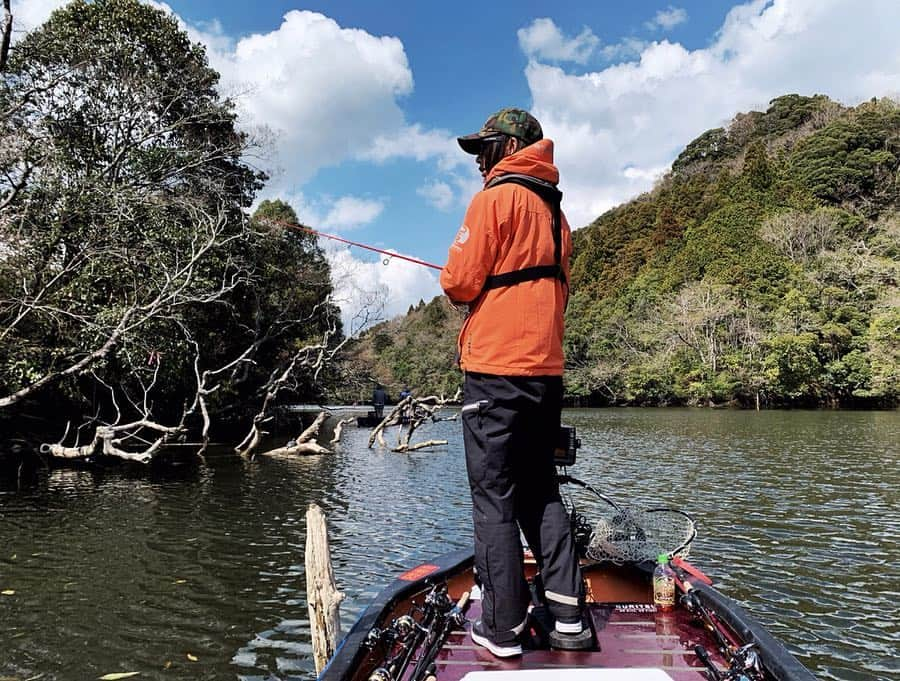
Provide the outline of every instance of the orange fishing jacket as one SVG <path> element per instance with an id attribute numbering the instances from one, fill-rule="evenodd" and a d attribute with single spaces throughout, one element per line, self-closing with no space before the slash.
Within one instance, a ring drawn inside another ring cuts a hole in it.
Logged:
<path id="1" fill-rule="evenodd" d="M 566 279 L 543 278 L 483 291 L 487 277 L 541 265 L 553 265 L 555 261 L 552 215 L 549 205 L 534 192 L 517 184 L 502 184 L 484 190 L 475 195 L 466 213 L 463 224 L 449 250 L 448 261 L 441 274 L 441 286 L 452 302 L 469 304 L 470 312 L 461 330 L 458 343 L 461 368 L 467 371 L 499 375 L 528 376 L 563 375 L 563 317 L 568 291 L 571 234 L 565 216 L 561 215 L 561 266 Z M 502 159 L 487 176 L 485 185 L 498 176 L 512 173 L 535 177 L 556 185 L 560 177 L 553 161 L 553 142 L 544 138 Z"/>

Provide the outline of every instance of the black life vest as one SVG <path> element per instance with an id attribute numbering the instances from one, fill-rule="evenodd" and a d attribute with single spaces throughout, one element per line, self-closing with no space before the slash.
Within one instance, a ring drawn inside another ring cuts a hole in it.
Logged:
<path id="1" fill-rule="evenodd" d="M 550 206 L 552 217 L 552 234 L 554 242 L 554 264 L 540 265 L 488 276 L 482 289 L 482 294 L 488 290 L 516 285 L 523 282 L 545 278 L 559 279 L 566 287 L 568 296 L 568 287 L 561 261 L 562 242 L 561 223 L 561 206 L 562 192 L 554 185 L 544 180 L 523 174 L 507 174 L 496 177 L 487 184 L 485 190 L 506 183 L 517 184 L 535 193 Z"/>

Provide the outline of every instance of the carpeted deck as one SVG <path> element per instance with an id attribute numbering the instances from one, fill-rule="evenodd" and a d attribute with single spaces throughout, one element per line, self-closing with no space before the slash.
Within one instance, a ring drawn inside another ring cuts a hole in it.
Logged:
<path id="1" fill-rule="evenodd" d="M 726 667 L 723 657 L 712 650 L 705 630 L 693 623 L 685 612 L 657 613 L 645 606 L 606 606 L 592 605 L 590 611 L 601 649 L 595 652 L 572 652 L 543 649 L 526 649 L 522 657 L 503 660 L 495 657 L 472 641 L 468 629 L 452 632 L 437 661 L 437 681 L 452 681 L 461 679 L 469 672 L 499 670 L 557 670 L 569 668 L 651 668 L 664 670 L 674 681 L 698 681 L 706 679 L 705 669 L 693 650 L 695 643 L 704 643 L 720 670 Z M 473 622 L 481 616 L 481 601 L 473 601 L 465 614 Z"/>

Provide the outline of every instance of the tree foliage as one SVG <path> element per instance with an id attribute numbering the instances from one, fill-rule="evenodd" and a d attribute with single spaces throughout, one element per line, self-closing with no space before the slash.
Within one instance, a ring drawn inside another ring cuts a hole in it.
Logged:
<path id="1" fill-rule="evenodd" d="M 263 202 L 252 222 L 245 213 L 266 177 L 243 161 L 253 141 L 237 130 L 233 104 L 217 94 L 218 74 L 209 67 L 202 45 L 192 44 L 172 16 L 136 0 L 74 0 L 14 46 L 0 89 L 0 407 L 34 410 L 55 401 L 62 416 L 88 411 L 102 420 L 148 417 L 176 420 L 199 410 L 197 398 L 205 394 L 207 408 L 236 415 L 300 346 L 327 333 L 337 339 L 336 309 L 327 302 L 331 291 L 327 263 L 313 241 L 265 222 L 268 216 L 297 222 L 287 205 Z M 301 377 L 292 386 L 307 394 L 316 389 Z M 203 375 L 216 380 L 203 385 Z"/>
<path id="2" fill-rule="evenodd" d="M 790 160 L 789 172 L 815 196 L 827 203 L 847 203 L 867 208 L 869 213 L 877 212 L 888 206 L 895 206 L 900 198 L 900 184 L 897 179 L 900 168 L 900 106 L 889 100 L 864 104 L 805 139 L 798 145 Z"/>
<path id="3" fill-rule="evenodd" d="M 765 403 L 777 405 L 808 404 L 894 404 L 900 397 L 896 363 L 897 341 L 885 341 L 896 328 L 888 320 L 900 273 L 897 254 L 898 188 L 896 144 L 900 130 L 900 107 L 887 99 L 846 110 L 823 96 L 787 95 L 774 100 L 767 111 L 738 115 L 729 127 L 709 131 L 688 145 L 673 165 L 673 171 L 652 192 L 607 213 L 574 236 L 573 299 L 568 319 L 567 356 L 570 364 L 567 381 L 570 392 L 591 403 Z M 671 225 L 653 240 L 646 237 L 660 223 Z"/>
<path id="4" fill-rule="evenodd" d="M 396 396 L 404 387 L 408 387 L 417 395 L 453 395 L 462 381 L 456 361 L 457 355 L 456 341 L 463 316 L 442 297 L 438 297 L 427 303 L 421 301 L 404 317 L 387 321 L 373 327 L 351 346 L 353 373 L 365 380 L 346 386 L 339 396 L 351 401 L 368 401 L 372 390 L 372 382 L 376 381 L 385 386 L 391 395 Z"/>

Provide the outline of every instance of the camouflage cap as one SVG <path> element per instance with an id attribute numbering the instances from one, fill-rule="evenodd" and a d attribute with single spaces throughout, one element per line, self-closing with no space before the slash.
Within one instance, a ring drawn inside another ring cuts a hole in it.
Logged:
<path id="1" fill-rule="evenodd" d="M 542 129 L 539 122 L 529 113 L 521 109 L 511 108 L 504 108 L 489 117 L 479 132 L 457 138 L 458 142 L 465 152 L 476 155 L 481 151 L 484 138 L 500 133 L 515 137 L 523 141 L 527 146 L 543 138 Z"/>

